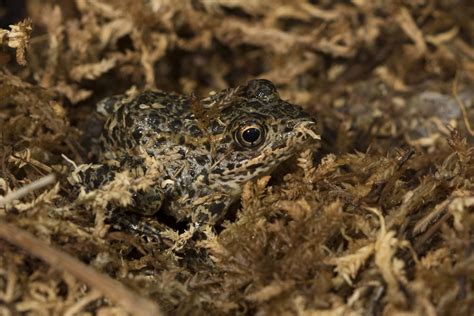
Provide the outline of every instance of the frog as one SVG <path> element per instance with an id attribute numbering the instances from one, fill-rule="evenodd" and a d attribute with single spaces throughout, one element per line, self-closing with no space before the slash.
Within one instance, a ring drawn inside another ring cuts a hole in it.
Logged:
<path id="1" fill-rule="evenodd" d="M 106 98 L 97 104 L 97 112 L 106 118 L 101 137 L 101 153 L 99 158 L 104 167 L 95 169 L 97 174 L 86 176 L 90 188 L 102 185 L 114 178 L 114 172 L 141 167 L 145 170 L 143 154 L 162 165 L 163 169 L 156 182 L 146 190 L 133 192 L 132 201 L 128 208 L 135 213 L 147 216 L 155 216 L 162 211 L 179 222 L 193 223 L 197 226 L 214 225 L 224 218 L 230 206 L 239 199 L 244 183 L 269 174 L 282 163 L 300 151 L 318 143 L 320 139 L 317 121 L 299 106 L 282 99 L 273 83 L 265 79 L 253 79 L 242 85 L 213 93 L 206 98 L 200 99 L 193 95 L 184 95 L 156 90 L 146 90 L 133 96 L 117 95 Z"/>

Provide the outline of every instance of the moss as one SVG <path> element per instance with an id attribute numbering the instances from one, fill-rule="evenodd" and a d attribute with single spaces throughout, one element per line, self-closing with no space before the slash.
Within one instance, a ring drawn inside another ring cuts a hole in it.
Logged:
<path id="1" fill-rule="evenodd" d="M 163 312 L 183 314 L 384 314 L 407 313 L 417 315 L 472 315 L 474 308 L 473 250 L 474 158 L 472 123 L 474 106 L 471 2 L 436 1 L 411 3 L 366 1 L 305 2 L 269 1 L 70 1 L 27 1 L 25 20 L 0 31 L 0 118 L 1 136 L 0 195 L 5 196 L 53 172 L 61 181 L 38 189 L 0 208 L 0 225 L 8 223 L 47 242 L 51 248 L 70 255 L 158 304 Z M 135 219 L 162 233 L 154 238 L 110 227 L 106 219 L 113 205 L 128 203 L 128 185 L 140 188 L 150 184 L 150 174 L 137 175 L 120 174 L 109 187 L 77 195 L 64 184 L 73 167 L 94 168 L 94 138 L 84 140 L 94 121 L 95 103 L 104 97 L 151 87 L 204 97 L 211 91 L 231 87 L 257 76 L 271 79 L 285 98 L 303 106 L 321 122 L 322 144 L 317 152 L 305 151 L 273 175 L 247 184 L 240 202 L 223 224 L 182 246 L 189 231 L 165 217 Z M 88 313 L 125 313 L 124 303 L 64 268 L 65 261 L 50 262 L 34 259 L 36 252 L 12 246 L 3 236 L 0 240 L 0 312 L 41 314 Z"/>

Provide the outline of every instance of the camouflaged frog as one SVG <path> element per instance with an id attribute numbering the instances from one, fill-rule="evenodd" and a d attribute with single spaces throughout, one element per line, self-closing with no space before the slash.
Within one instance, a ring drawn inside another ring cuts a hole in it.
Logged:
<path id="1" fill-rule="evenodd" d="M 115 169 L 109 167 L 89 179 L 96 186 L 112 179 L 113 170 L 117 171 L 139 167 L 143 160 L 138 152 L 143 152 L 164 165 L 164 172 L 150 189 L 134 193 L 131 210 L 151 216 L 161 209 L 180 221 L 184 220 L 195 223 L 214 224 L 224 216 L 230 204 L 239 198 L 244 182 L 269 173 L 278 165 L 299 151 L 319 139 L 316 128 L 316 122 L 300 108 L 281 99 L 272 83 L 266 79 L 251 80 L 247 85 L 224 90 L 202 100 L 191 97 L 156 91 L 142 92 L 134 97 L 116 96 L 101 101 L 98 105 L 98 111 L 108 117 L 102 137 L 103 145 L 102 160 L 115 162 Z"/>

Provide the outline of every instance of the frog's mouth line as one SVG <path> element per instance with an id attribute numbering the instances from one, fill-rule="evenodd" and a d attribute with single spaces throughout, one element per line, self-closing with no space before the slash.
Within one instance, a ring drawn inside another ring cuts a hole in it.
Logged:
<path id="1" fill-rule="evenodd" d="M 251 161 L 258 161 L 255 163 L 250 163 L 247 168 L 251 169 L 253 165 L 257 165 L 263 161 L 267 161 L 266 165 L 262 167 L 259 173 L 264 173 L 269 171 L 276 167 L 280 163 L 288 159 L 294 155 L 302 148 L 306 145 L 312 142 L 321 140 L 321 136 L 316 133 L 316 123 L 313 121 L 304 121 L 297 124 L 294 128 L 293 135 L 287 139 L 285 146 L 278 148 L 268 148 L 262 152 L 263 153 Z M 297 150 L 288 150 L 291 148 L 295 148 Z"/>
<path id="2" fill-rule="evenodd" d="M 251 159 L 245 163 L 238 167 L 223 173 L 222 176 L 227 177 L 234 175 L 236 177 L 235 182 L 244 182 L 256 175 L 267 173 L 276 167 L 280 163 L 288 159 L 303 147 L 312 142 L 321 140 L 321 136 L 316 133 L 316 122 L 307 120 L 296 124 L 292 133 L 293 135 L 288 138 L 284 146 L 276 147 L 269 147 L 263 150 L 258 156 Z M 297 150 L 288 150 L 294 148 Z"/>

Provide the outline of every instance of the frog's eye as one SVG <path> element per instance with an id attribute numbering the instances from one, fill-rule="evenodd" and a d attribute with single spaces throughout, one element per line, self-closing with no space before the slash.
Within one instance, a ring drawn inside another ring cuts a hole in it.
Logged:
<path id="1" fill-rule="evenodd" d="M 252 123 L 241 127 L 237 132 L 236 136 L 237 142 L 241 145 L 245 147 L 249 147 L 251 148 L 259 146 L 263 141 L 265 136 L 265 132 L 262 126 L 256 123 Z"/>
<path id="2" fill-rule="evenodd" d="M 256 79 L 248 82 L 247 88 L 247 96 L 251 98 L 254 97 L 258 99 L 266 102 L 273 101 L 279 99 L 279 95 L 275 87 L 271 81 L 264 79 Z"/>

